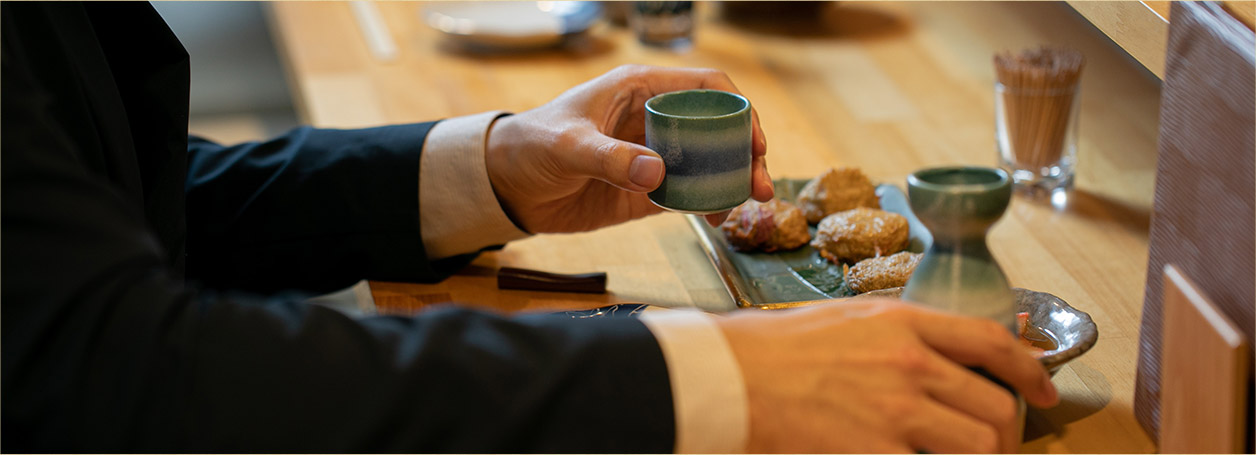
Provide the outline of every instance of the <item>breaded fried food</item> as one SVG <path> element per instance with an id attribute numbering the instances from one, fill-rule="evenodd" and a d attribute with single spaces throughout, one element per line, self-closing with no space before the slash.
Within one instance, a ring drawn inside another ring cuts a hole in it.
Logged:
<path id="1" fill-rule="evenodd" d="M 922 254 L 904 251 L 890 255 L 865 259 L 859 262 L 847 272 L 845 278 L 848 288 L 857 293 L 861 293 L 890 288 L 904 286 L 921 260 Z"/>
<path id="2" fill-rule="evenodd" d="M 902 251 L 908 245 L 909 235 L 909 226 L 906 218 L 898 214 L 870 208 L 858 208 L 828 215 L 820 223 L 811 245 L 818 250 L 821 255 L 833 263 L 854 263 L 867 258 L 888 255 Z"/>
<path id="3" fill-rule="evenodd" d="M 842 167 L 829 170 L 806 183 L 799 193 L 797 199 L 798 206 L 802 209 L 808 222 L 814 224 L 819 222 L 825 217 L 834 213 L 861 207 L 880 209 L 880 204 L 875 185 L 857 168 Z"/>
<path id="4" fill-rule="evenodd" d="M 807 243 L 811 239 L 807 223 L 801 210 L 788 202 L 773 199 L 763 203 L 751 200 L 733 209 L 721 228 L 729 242 L 736 248 L 743 251 L 760 250 L 766 252 L 796 249 Z"/>

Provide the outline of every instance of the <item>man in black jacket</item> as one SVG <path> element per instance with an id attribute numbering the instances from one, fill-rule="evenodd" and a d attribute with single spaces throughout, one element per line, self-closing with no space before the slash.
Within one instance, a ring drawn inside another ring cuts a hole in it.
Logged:
<path id="1" fill-rule="evenodd" d="M 434 310 L 413 318 L 383 317 L 356 319 L 302 302 L 291 290 L 320 293 L 363 279 L 433 282 L 465 265 L 476 252 L 531 233 L 589 230 L 658 212 L 644 197 L 661 180 L 662 162 L 640 143 L 641 103 L 652 94 L 696 86 L 737 90 L 717 71 L 625 67 L 575 88 L 547 105 L 513 116 L 491 113 L 430 123 L 352 130 L 298 129 L 271 141 L 226 147 L 187 136 L 188 55 L 149 4 L 5 3 L 2 7 L 2 140 L 3 327 L 3 452 L 156 451 L 271 452 L 442 451 L 474 452 L 559 451 L 978 451 L 1015 449 L 1013 397 L 956 363 L 983 366 L 1013 385 L 1033 404 L 1050 405 L 1056 394 L 1042 368 L 994 325 L 884 301 L 834 305 L 777 314 L 739 314 L 717 320 L 692 313 L 637 319 L 569 319 L 540 315 L 508 317 L 460 309 Z M 756 122 L 755 197 L 764 201 L 773 194 L 762 156 L 767 148 Z"/>

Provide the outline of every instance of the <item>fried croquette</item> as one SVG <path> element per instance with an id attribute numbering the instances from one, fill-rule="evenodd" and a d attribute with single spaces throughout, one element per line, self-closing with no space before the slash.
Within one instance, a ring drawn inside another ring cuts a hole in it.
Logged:
<path id="1" fill-rule="evenodd" d="M 870 208 L 857 208 L 828 215 L 819 224 L 816 235 L 811 244 L 823 257 L 836 264 L 844 262 L 853 263 L 866 258 L 893 254 L 903 250 L 909 243 L 909 226 L 906 218 L 898 214 Z"/>
<path id="2" fill-rule="evenodd" d="M 880 204 L 875 185 L 864 175 L 860 169 L 843 167 L 831 169 L 807 182 L 800 191 L 797 198 L 798 205 L 803 211 L 808 222 L 814 224 L 819 222 L 825 217 L 834 213 L 861 207 L 880 209 Z"/>
<path id="3" fill-rule="evenodd" d="M 920 261 L 922 254 L 903 251 L 892 255 L 865 259 L 859 262 L 847 272 L 845 280 L 848 288 L 857 293 L 861 293 L 890 288 L 904 286 Z"/>
<path id="4" fill-rule="evenodd" d="M 721 227 L 728 241 L 736 248 L 743 251 L 760 250 L 766 252 L 797 249 L 811 240 L 807 223 L 801 210 L 788 202 L 773 199 L 764 203 L 751 200 L 733 209 L 729 216 Z"/>

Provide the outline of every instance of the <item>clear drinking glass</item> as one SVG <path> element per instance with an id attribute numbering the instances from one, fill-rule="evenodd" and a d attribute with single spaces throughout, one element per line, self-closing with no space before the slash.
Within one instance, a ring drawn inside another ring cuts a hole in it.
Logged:
<path id="1" fill-rule="evenodd" d="M 995 82 L 996 137 L 1001 167 L 1010 174 L 1015 188 L 1035 193 L 1051 194 L 1057 191 L 1066 191 L 1072 187 L 1077 157 L 1077 125 L 1079 98 L 1079 84 L 1058 88 L 1014 88 Z"/>
<path id="2" fill-rule="evenodd" d="M 635 1 L 630 16 L 630 22 L 640 42 L 650 46 L 677 49 L 683 49 L 691 46 L 694 32 L 694 1 Z"/>

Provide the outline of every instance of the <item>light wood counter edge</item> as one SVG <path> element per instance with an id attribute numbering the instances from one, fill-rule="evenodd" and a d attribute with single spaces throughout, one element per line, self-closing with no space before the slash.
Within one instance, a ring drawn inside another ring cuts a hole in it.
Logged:
<path id="1" fill-rule="evenodd" d="M 1169 2 L 1101 2 L 1072 0 L 1067 2 L 1070 6 L 1122 48 L 1131 56 L 1159 78 L 1163 79 L 1164 76 L 1169 17 Z"/>

